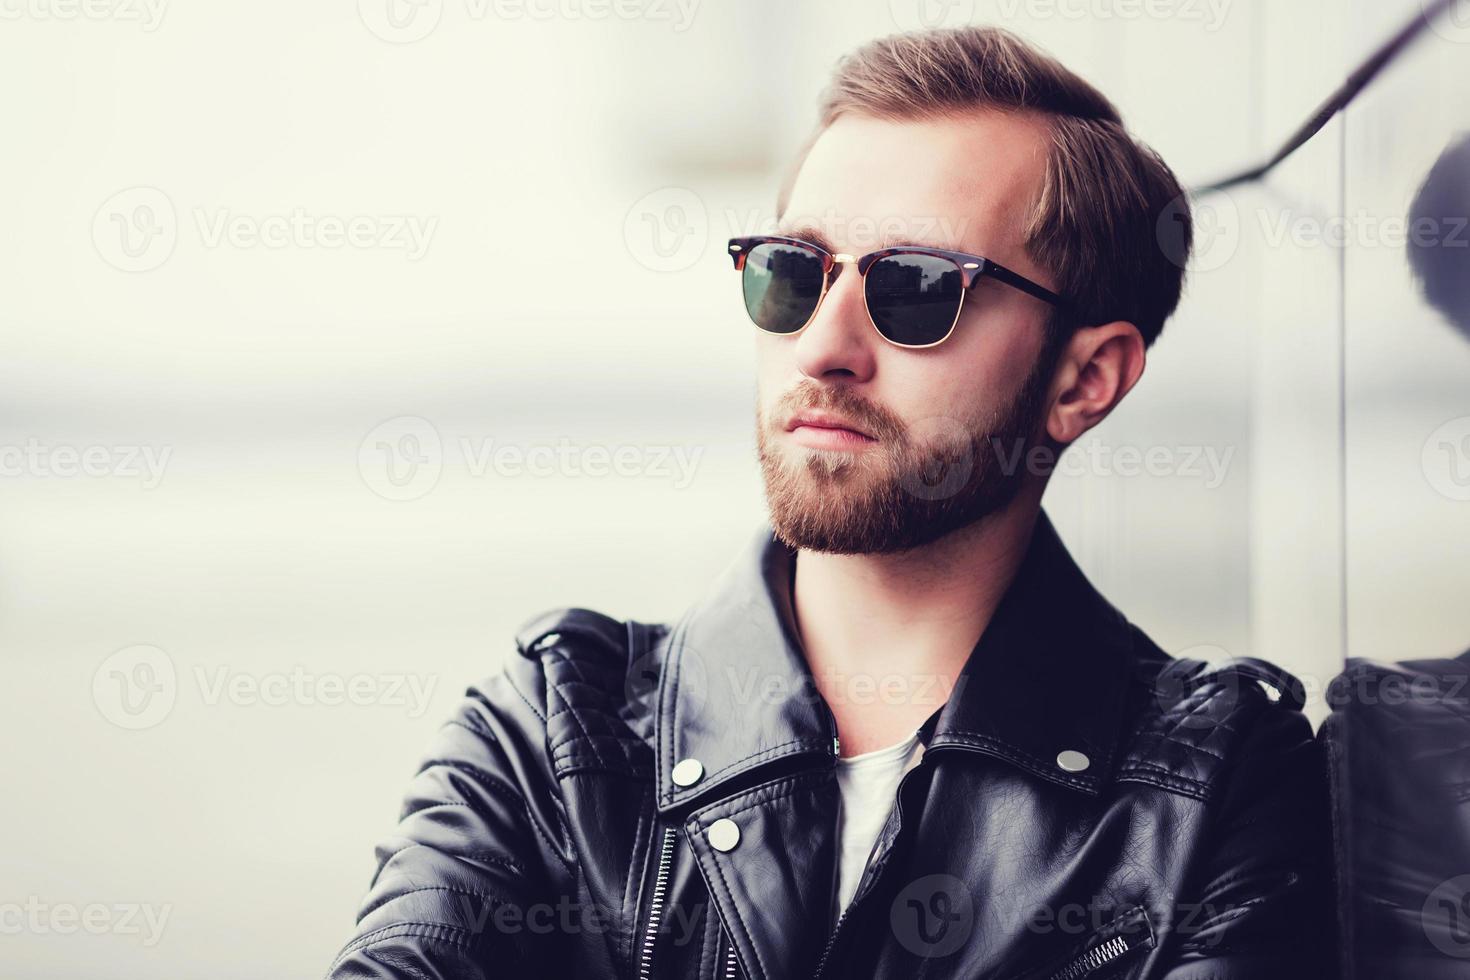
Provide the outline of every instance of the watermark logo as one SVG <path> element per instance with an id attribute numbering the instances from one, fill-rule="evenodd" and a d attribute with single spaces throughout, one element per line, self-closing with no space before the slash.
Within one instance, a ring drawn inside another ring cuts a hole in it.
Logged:
<path id="1" fill-rule="evenodd" d="M 431 492 L 439 482 L 443 463 L 443 446 L 438 430 L 429 420 L 414 416 L 401 416 L 384 422 L 369 432 L 360 445 L 358 453 L 358 470 L 364 482 L 375 494 L 388 500 L 401 501 L 415 500 Z"/>
<path id="2" fill-rule="evenodd" d="M 941 873 L 925 876 L 910 883 L 895 898 L 890 908 L 890 925 L 897 941 L 908 951 L 919 957 L 934 958 L 948 956 L 956 951 L 968 940 L 974 929 L 974 903 L 966 884 L 955 876 Z"/>
<path id="3" fill-rule="evenodd" d="M 1224 266 L 1235 254 L 1241 240 L 1241 223 L 1239 211 L 1231 197 L 1221 190 L 1197 199 L 1184 195 L 1177 196 L 1164 208 L 1156 222 L 1156 238 L 1161 250 L 1172 263 L 1191 272 L 1208 272 Z M 1186 226 L 1192 223 L 1193 247 L 1187 247 L 1184 234 Z"/>
<path id="4" fill-rule="evenodd" d="M 1443 882 L 1428 895 L 1422 910 L 1421 919 L 1425 935 L 1435 947 L 1448 956 L 1460 959 L 1470 958 L 1470 875 L 1461 875 Z"/>
<path id="5" fill-rule="evenodd" d="M 632 661 L 625 676 L 625 696 L 629 702 L 646 704 L 652 708 L 657 702 L 663 670 L 674 671 L 671 682 L 676 682 L 680 702 L 692 708 L 703 707 L 712 688 L 706 656 L 684 642 L 675 656 L 672 652 L 654 648 Z"/>
<path id="6" fill-rule="evenodd" d="M 172 659 L 158 647 L 147 645 L 135 645 L 116 651 L 104 660 L 94 673 L 92 687 L 93 701 L 105 719 L 118 727 L 130 730 L 140 730 L 153 727 L 166 719 L 174 707 L 178 690 L 177 676 Z"/>
<path id="7" fill-rule="evenodd" d="M 1459 44 L 1470 43 L 1470 0 L 1454 0 L 1445 10 L 1440 0 L 1420 0 L 1421 9 L 1431 28 L 1438 36 L 1450 42 Z"/>
<path id="8" fill-rule="evenodd" d="M 629 209 L 624 221 L 624 239 L 629 252 L 638 263 L 655 272 L 678 272 L 693 267 L 704 254 L 709 238 L 709 218 L 703 201 L 696 193 L 686 188 L 673 187 L 659 189 L 643 196 Z"/>
<path id="9" fill-rule="evenodd" d="M 961 491 L 970 481 L 974 469 L 975 457 L 973 438 L 969 430 L 956 419 L 943 416 L 933 416 L 916 421 L 911 427 L 911 436 L 915 442 L 925 447 L 924 464 L 917 470 L 904 472 L 901 477 L 902 487 L 915 498 L 926 500 L 949 499 Z"/>
<path id="10" fill-rule="evenodd" d="M 178 225 L 173 205 L 168 196 L 158 188 L 149 186 L 135 186 L 118 192 L 106 200 L 95 213 L 92 228 L 93 243 L 102 259 L 114 267 L 124 272 L 142 272 L 158 268 L 170 257 L 177 243 Z"/>
<path id="11" fill-rule="evenodd" d="M 1436 492 L 1449 499 L 1459 501 L 1470 501 L 1470 416 L 1462 416 L 1445 422 L 1433 431 L 1425 441 L 1421 451 L 1421 467 L 1427 481 Z"/>
<path id="12" fill-rule="evenodd" d="M 976 16 L 976 0 L 889 0 L 890 16 L 900 30 L 914 31 L 963 26 L 972 22 Z"/>
<path id="13" fill-rule="evenodd" d="M 1143 680 L 1151 686 L 1159 711 L 1171 718 L 1170 724 L 1176 724 L 1180 729 L 1217 727 L 1220 721 L 1214 712 L 1202 712 L 1197 710 L 1212 698 L 1219 697 L 1221 704 L 1232 705 L 1239 701 L 1241 684 L 1252 683 L 1237 671 L 1214 675 L 1207 687 L 1198 682 L 1193 672 L 1187 674 L 1180 670 L 1167 670 L 1156 674 L 1140 665 L 1144 672 Z M 1213 644 L 1197 644 L 1171 653 L 1176 664 L 1186 660 L 1199 660 L 1209 664 L 1218 664 L 1231 659 L 1231 654 L 1223 647 Z"/>
<path id="14" fill-rule="evenodd" d="M 387 42 L 398 44 L 412 43 L 423 39 L 433 32 L 440 22 L 443 11 L 443 0 L 358 0 L 358 14 L 363 23 L 374 35 Z"/>

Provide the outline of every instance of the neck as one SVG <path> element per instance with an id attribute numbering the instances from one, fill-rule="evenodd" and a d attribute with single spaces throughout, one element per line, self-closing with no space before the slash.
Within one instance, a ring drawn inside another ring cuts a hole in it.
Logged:
<path id="1" fill-rule="evenodd" d="M 795 611 L 808 663 L 818 689 L 836 717 L 843 755 L 859 754 L 903 740 L 947 700 L 962 669 L 1023 560 L 1039 510 L 1039 496 L 1022 492 L 1005 508 L 929 544 L 898 554 L 838 555 L 801 550 L 798 554 L 794 584 Z"/>

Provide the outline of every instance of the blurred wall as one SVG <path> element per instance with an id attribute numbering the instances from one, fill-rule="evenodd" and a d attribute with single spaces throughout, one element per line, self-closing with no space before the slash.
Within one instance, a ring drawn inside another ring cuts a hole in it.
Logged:
<path id="1" fill-rule="evenodd" d="M 498 669 L 522 620 L 553 605 L 583 605 L 649 621 L 675 617 L 731 558 L 764 515 L 753 451 L 751 339 L 722 242 L 771 221 L 777 178 L 813 121 L 817 92 L 836 57 L 869 37 L 924 25 L 999 22 L 1043 44 L 1115 97 L 1134 129 L 1192 183 L 1252 161 L 1278 142 L 1416 2 L 1001 0 L 658 2 L 622 5 L 476 0 L 365 0 L 341 3 L 0 0 L 0 79 L 5 83 L 0 388 L 0 727 L 9 745 L 0 906 L 23 911 L 0 922 L 0 964 L 16 978 L 319 975 L 344 937 L 422 747 L 467 684 Z M 1390 657 L 1456 652 L 1470 633 L 1461 569 L 1470 537 L 1465 338 L 1419 298 L 1403 250 L 1352 234 L 1338 247 L 1309 232 L 1362 207 L 1375 225 L 1401 213 L 1466 114 L 1462 104 L 1470 11 L 1460 11 L 1266 183 L 1198 201 L 1201 244 L 1183 307 L 1151 354 L 1146 379 L 1055 480 L 1046 503 L 1078 558 L 1108 596 L 1172 653 L 1273 658 L 1319 690 L 1348 652 Z"/>

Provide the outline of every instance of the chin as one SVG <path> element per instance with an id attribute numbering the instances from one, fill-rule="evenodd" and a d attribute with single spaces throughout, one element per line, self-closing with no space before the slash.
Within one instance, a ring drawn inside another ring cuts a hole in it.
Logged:
<path id="1" fill-rule="evenodd" d="M 796 447 L 788 458 L 788 465 L 790 469 L 807 474 L 821 480 L 828 480 L 850 478 L 861 471 L 861 451 Z"/>

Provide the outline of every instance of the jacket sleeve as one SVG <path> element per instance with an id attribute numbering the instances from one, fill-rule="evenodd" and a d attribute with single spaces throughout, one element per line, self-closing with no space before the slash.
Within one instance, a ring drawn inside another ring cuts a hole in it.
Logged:
<path id="1" fill-rule="evenodd" d="M 378 868 L 357 917 L 355 932 L 329 969 L 330 980 L 365 978 L 413 978 L 417 980 L 470 980 L 555 975 L 547 925 L 559 887 L 552 870 L 561 864 L 554 801 L 533 799 L 527 785 L 554 786 L 554 781 L 537 778 L 536 769 L 545 766 L 544 720 L 534 692 L 513 681 L 510 670 L 523 671 L 530 665 L 514 665 L 506 672 L 469 691 L 453 717 L 438 731 L 429 753 L 408 789 L 396 833 L 377 847 Z"/>
<path id="2" fill-rule="evenodd" d="M 1253 697 L 1257 710 L 1241 710 L 1233 720 L 1246 729 L 1214 806 L 1216 816 L 1199 852 L 1192 886 L 1174 911 L 1173 934 L 1162 976 L 1170 980 L 1307 980 L 1337 976 L 1332 877 L 1332 841 L 1325 760 L 1307 719 L 1294 707 Z"/>
<path id="3" fill-rule="evenodd" d="M 1333 711 L 1318 735 L 1332 762 L 1345 976 L 1387 980 L 1421 980 L 1470 974 L 1470 934 L 1464 929 L 1470 860 L 1470 654 L 1458 658 L 1383 662 L 1353 658 L 1328 690 Z"/>

